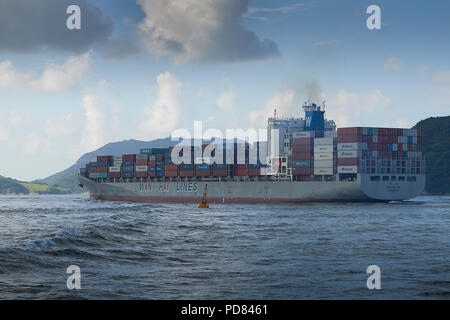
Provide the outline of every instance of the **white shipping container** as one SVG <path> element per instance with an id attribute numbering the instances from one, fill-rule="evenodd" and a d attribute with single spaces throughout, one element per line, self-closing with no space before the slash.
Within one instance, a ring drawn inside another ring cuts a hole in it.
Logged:
<path id="1" fill-rule="evenodd" d="M 120 172 L 121 170 L 120 166 L 111 166 L 113 167 L 109 167 L 109 172 Z"/>
<path id="2" fill-rule="evenodd" d="M 314 160 L 333 160 L 333 153 L 329 153 L 330 152 L 326 153 L 314 153 Z"/>
<path id="3" fill-rule="evenodd" d="M 356 142 L 354 143 L 338 143 L 337 148 L 338 151 L 347 151 L 354 150 L 358 151 L 363 150 L 367 150 L 367 143 L 360 143 Z"/>
<path id="4" fill-rule="evenodd" d="M 408 145 L 407 144 L 403 144 L 403 151 L 408 151 Z"/>
<path id="5" fill-rule="evenodd" d="M 319 152 L 317 153 L 323 152 L 332 153 L 334 150 L 333 145 L 315 145 L 314 148 L 314 153 Z"/>
<path id="6" fill-rule="evenodd" d="M 136 172 L 143 172 L 148 171 L 148 166 L 136 166 Z"/>
<path id="7" fill-rule="evenodd" d="M 324 131 L 324 137 L 327 138 L 336 138 L 337 136 L 337 131 Z"/>
<path id="8" fill-rule="evenodd" d="M 292 133 L 292 137 L 296 139 L 299 138 L 314 138 L 315 136 L 315 131 L 299 131 L 301 132 L 296 132 Z"/>
<path id="9" fill-rule="evenodd" d="M 156 156 L 149 156 L 149 161 L 156 161 Z"/>
<path id="10" fill-rule="evenodd" d="M 359 153 L 359 152 L 355 150 L 352 150 L 348 151 L 338 151 L 337 156 L 337 158 L 357 158 Z"/>
<path id="11" fill-rule="evenodd" d="M 97 157 L 93 157 L 89 159 L 91 160 L 88 162 L 97 162 Z"/>
<path id="12" fill-rule="evenodd" d="M 408 143 L 408 139 L 407 136 L 398 136 L 398 143 L 403 143 L 401 144 Z"/>
<path id="13" fill-rule="evenodd" d="M 413 136 L 412 139 L 412 144 L 417 144 L 417 136 Z"/>
<path id="14" fill-rule="evenodd" d="M 392 151 L 398 151 L 398 144 L 395 144 L 395 142 L 392 146 Z"/>
<path id="15" fill-rule="evenodd" d="M 115 161 L 120 161 L 118 160 L 122 161 L 122 156 L 121 155 L 119 156 L 114 156 L 113 159 Z"/>
<path id="16" fill-rule="evenodd" d="M 333 138 L 316 138 L 314 139 L 314 143 L 315 147 L 317 145 L 333 145 Z"/>
<path id="17" fill-rule="evenodd" d="M 373 135 L 372 138 L 372 142 L 374 143 L 378 143 L 378 136 L 377 135 Z"/>
<path id="18" fill-rule="evenodd" d="M 356 166 L 338 166 L 337 169 L 339 174 L 348 173 L 358 173 L 358 167 Z"/>
<path id="19" fill-rule="evenodd" d="M 314 175 L 333 175 L 334 173 L 334 172 L 333 168 L 314 168 Z"/>
<path id="20" fill-rule="evenodd" d="M 314 163 L 314 168 L 333 168 L 334 162 L 333 160 L 315 160 Z"/>

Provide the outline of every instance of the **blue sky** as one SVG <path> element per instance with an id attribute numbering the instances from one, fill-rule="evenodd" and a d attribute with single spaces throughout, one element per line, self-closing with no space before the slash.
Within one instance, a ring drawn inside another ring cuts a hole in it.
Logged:
<path id="1" fill-rule="evenodd" d="M 426 117 L 448 115 L 450 107 L 450 23 L 448 16 L 450 5 L 449 1 L 341 1 L 309 0 L 305 1 L 225 0 L 209 1 L 195 0 L 148 0 L 128 1 L 93 0 L 67 1 L 37 0 L 32 3 L 24 0 L 4 0 L 0 6 L 0 75 L 0 175 L 26 180 L 42 178 L 68 167 L 84 153 L 95 149 L 109 142 L 133 138 L 147 140 L 168 136 L 176 128 L 192 129 L 194 120 L 204 120 L 204 126 L 224 130 L 228 128 L 264 128 L 265 120 L 276 107 L 280 115 L 301 116 L 300 107 L 306 99 L 326 100 L 327 118 L 335 120 L 339 126 L 379 126 L 410 127 Z M 81 7 L 82 30 L 67 31 L 65 7 L 73 3 Z M 373 3 L 381 8 L 381 30 L 368 30 L 366 26 L 366 9 Z M 36 10 L 35 5 L 49 10 Z"/>

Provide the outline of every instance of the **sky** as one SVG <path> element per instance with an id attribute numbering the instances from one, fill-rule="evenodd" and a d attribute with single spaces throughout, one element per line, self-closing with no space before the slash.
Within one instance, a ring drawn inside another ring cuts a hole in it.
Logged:
<path id="1" fill-rule="evenodd" d="M 185 128 L 193 132 L 193 121 L 203 121 L 203 129 L 216 128 L 224 132 L 228 128 L 265 128 L 267 119 L 277 109 L 277 115 L 302 117 L 301 107 L 307 99 L 326 105 L 326 118 L 335 121 L 338 127 L 350 126 L 409 127 L 428 117 L 449 115 L 450 105 L 450 1 L 348 0 L 337 1 L 315 0 L 296 1 L 238 0 L 1 0 L 0 8 L 0 175 L 27 181 L 45 177 L 69 167 L 84 153 L 95 150 L 107 143 L 129 139 L 149 140 L 170 136 L 175 129 Z M 80 7 L 80 29 L 68 30 L 66 9 L 73 4 Z M 366 11 L 370 5 L 378 5 L 381 13 L 381 28 L 370 30 L 365 23 L 370 16 Z"/>

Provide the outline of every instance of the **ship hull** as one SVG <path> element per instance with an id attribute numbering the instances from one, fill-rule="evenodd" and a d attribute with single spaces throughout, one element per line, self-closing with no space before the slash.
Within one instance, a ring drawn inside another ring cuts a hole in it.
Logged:
<path id="1" fill-rule="evenodd" d="M 80 183 L 89 190 L 91 198 L 110 201 L 153 202 L 189 202 L 197 203 L 201 202 L 204 190 L 207 185 L 208 191 L 207 201 L 213 203 L 293 203 L 316 202 L 355 202 L 404 200 L 416 197 L 423 191 L 422 179 L 413 183 L 394 183 L 381 181 L 377 184 L 372 182 L 364 175 L 360 175 L 353 181 L 236 181 L 152 181 L 130 182 L 110 182 L 106 181 L 98 182 L 79 176 Z"/>

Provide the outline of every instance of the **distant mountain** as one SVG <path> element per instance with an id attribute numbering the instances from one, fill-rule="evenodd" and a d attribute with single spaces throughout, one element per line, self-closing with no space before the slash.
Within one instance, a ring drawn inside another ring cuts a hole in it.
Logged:
<path id="1" fill-rule="evenodd" d="M 29 190 L 20 184 L 18 181 L 0 176 L 0 194 L 29 194 Z"/>
<path id="2" fill-rule="evenodd" d="M 450 194 L 450 116 L 444 117 L 432 117 L 419 122 L 413 127 L 422 129 L 423 141 L 422 149 L 426 160 L 426 190 L 428 193 L 439 194 Z"/>
<path id="3" fill-rule="evenodd" d="M 80 168 L 84 167 L 93 158 L 100 155 L 118 155 L 139 153 L 141 148 L 160 148 L 175 145 L 176 141 L 172 141 L 168 138 L 149 141 L 129 140 L 118 142 L 109 143 L 102 147 L 92 152 L 87 153 L 80 157 L 75 164 L 65 170 L 43 179 L 34 181 L 32 182 L 46 184 L 55 187 L 64 188 L 69 190 L 73 193 L 79 193 L 86 192 L 86 189 L 79 188 L 79 184 L 77 177 Z"/>

